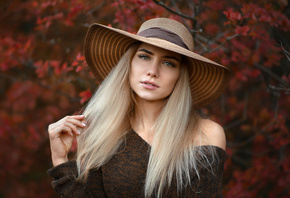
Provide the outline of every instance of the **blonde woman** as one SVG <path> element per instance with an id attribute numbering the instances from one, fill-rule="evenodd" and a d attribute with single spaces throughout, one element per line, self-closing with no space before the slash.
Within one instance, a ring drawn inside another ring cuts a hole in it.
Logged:
<path id="1" fill-rule="evenodd" d="M 53 167 L 47 173 L 54 178 L 52 185 L 56 192 L 65 197 L 205 197 L 222 197 L 222 180 L 225 157 L 226 141 L 223 128 L 218 124 L 208 119 L 203 119 L 196 113 L 197 109 L 217 98 L 224 90 L 228 82 L 230 73 L 229 69 L 193 52 L 193 39 L 189 31 L 179 22 L 165 18 L 155 18 L 143 23 L 136 35 L 117 29 L 98 24 L 93 24 L 88 31 L 85 43 L 85 54 L 87 63 L 97 79 L 102 83 L 86 107 L 82 115 L 67 116 L 57 122 L 50 125 L 48 130 L 50 139 Z M 67 155 L 75 137 L 78 141 L 78 147 L 76 160 L 68 162 Z"/>

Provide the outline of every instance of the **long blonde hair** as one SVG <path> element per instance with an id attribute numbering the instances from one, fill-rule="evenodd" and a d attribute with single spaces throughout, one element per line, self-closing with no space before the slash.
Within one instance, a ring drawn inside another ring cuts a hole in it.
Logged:
<path id="1" fill-rule="evenodd" d="M 199 177 L 198 164 L 200 160 L 197 156 L 197 152 L 201 157 L 202 151 L 196 147 L 200 144 L 194 141 L 196 136 L 202 136 L 203 134 L 199 126 L 199 116 L 195 115 L 192 110 L 192 102 L 186 62 L 184 61 L 181 68 L 180 76 L 172 93 L 168 99 L 157 120 L 154 127 L 154 137 L 151 148 L 145 184 L 145 197 L 151 197 L 154 193 L 160 198 L 164 189 L 171 184 L 172 179 L 176 178 L 178 191 L 182 191 L 190 182 L 192 169 Z M 84 114 L 87 120 L 87 127 L 78 139 L 77 162 L 79 174 L 78 180 L 85 181 L 90 170 L 94 168 L 98 168 L 105 164 L 114 155 L 121 144 L 124 140 L 126 135 L 131 129 L 130 121 L 134 113 L 135 101 L 129 84 L 130 64 L 135 53 L 139 45 L 136 44 L 131 47 L 120 60 L 116 66 L 100 86 L 90 101 L 85 109 Z"/>

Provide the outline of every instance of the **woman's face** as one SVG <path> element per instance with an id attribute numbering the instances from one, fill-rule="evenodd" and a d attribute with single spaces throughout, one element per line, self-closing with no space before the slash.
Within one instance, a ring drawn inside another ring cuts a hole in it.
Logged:
<path id="1" fill-rule="evenodd" d="M 130 85 L 136 94 L 137 99 L 141 99 L 153 102 L 162 100 L 167 97 L 171 94 L 179 77 L 180 70 L 181 64 L 181 55 L 176 53 L 153 46 L 148 44 L 142 43 L 138 48 L 132 60 L 131 64 L 130 81 Z"/>

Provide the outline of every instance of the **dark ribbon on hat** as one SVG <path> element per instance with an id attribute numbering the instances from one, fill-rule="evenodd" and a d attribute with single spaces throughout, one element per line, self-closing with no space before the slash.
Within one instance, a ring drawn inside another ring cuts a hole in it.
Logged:
<path id="1" fill-rule="evenodd" d="M 153 28 L 149 28 L 138 33 L 137 35 L 142 36 L 147 38 L 151 37 L 160 38 L 158 39 L 163 39 L 177 45 L 186 49 L 189 50 L 188 46 L 186 45 L 180 37 L 180 36 L 171 31 L 168 30 L 163 28 L 155 27 L 151 27 Z"/>

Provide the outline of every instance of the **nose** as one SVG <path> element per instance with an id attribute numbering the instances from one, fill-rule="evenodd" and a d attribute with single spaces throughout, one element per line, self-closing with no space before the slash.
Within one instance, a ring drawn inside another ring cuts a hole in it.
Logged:
<path id="1" fill-rule="evenodd" d="M 155 78 L 159 76 L 158 64 L 157 61 L 153 63 L 152 64 L 148 69 L 147 74 L 147 76 L 155 77 L 153 78 Z"/>

